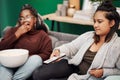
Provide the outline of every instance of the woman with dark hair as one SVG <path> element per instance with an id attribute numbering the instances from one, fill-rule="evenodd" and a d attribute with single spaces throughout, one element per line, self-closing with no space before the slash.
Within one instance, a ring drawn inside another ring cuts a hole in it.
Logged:
<path id="1" fill-rule="evenodd" d="M 50 79 L 59 80 L 99 80 L 103 79 L 108 76 L 111 75 L 115 75 L 120 74 L 120 39 L 117 34 L 116 31 L 118 30 L 120 19 L 120 17 L 118 13 L 115 8 L 110 1 L 106 0 L 106 1 L 100 4 L 93 16 L 94 23 L 93 27 L 95 31 L 90 31 L 85 33 L 81 35 L 76 39 L 69 43 L 63 45 L 54 49 L 52 53 L 50 58 L 52 58 L 58 56 L 62 53 L 65 53 L 66 57 L 66 58 L 59 60 L 58 60 L 55 62 L 47 64 L 43 64 L 42 66 L 38 68 L 34 71 L 33 76 L 34 80 L 52 80 Z M 65 79 L 60 79 L 60 78 L 64 78 Z M 57 69 L 57 70 L 55 69 L 56 67 Z"/>
<path id="2" fill-rule="evenodd" d="M 25 64 L 19 67 L 15 68 L 8 68 L 1 65 L 0 66 L 0 80 L 25 80 L 29 77 L 30 77 L 32 73 L 37 67 L 41 66 L 43 61 L 49 58 L 52 51 L 52 44 L 51 40 L 48 35 L 47 32 L 47 28 L 44 24 L 40 17 L 35 9 L 30 6 L 30 5 L 27 4 L 23 6 L 19 15 L 19 18 L 16 27 L 9 29 L 5 34 L 3 38 L 0 43 L 0 50 L 11 49 L 18 49 L 20 48 L 29 50 L 29 57 Z"/>

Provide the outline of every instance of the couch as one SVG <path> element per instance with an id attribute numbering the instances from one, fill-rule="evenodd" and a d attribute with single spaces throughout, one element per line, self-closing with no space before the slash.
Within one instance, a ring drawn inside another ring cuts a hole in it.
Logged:
<path id="1" fill-rule="evenodd" d="M 51 31 L 49 31 L 48 34 L 52 41 L 52 46 L 53 50 L 54 48 L 66 43 L 70 42 L 79 36 L 79 35 L 72 34 L 59 32 Z M 114 80 L 112 79 L 116 80 L 120 80 L 120 76 L 116 76 L 118 75 L 115 76 L 111 76 L 105 79 L 106 80 Z M 7 30 L 11 28 L 12 27 L 7 27 L 3 30 L 2 35 L 4 35 Z M 50 79 L 53 80 L 65 80 L 63 79 Z M 28 79 L 26 80 L 32 80 L 31 77 Z"/>

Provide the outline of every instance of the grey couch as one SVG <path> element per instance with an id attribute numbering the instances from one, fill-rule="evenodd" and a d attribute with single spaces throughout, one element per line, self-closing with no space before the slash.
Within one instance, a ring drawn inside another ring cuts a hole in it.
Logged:
<path id="1" fill-rule="evenodd" d="M 53 50 L 54 48 L 66 43 L 70 42 L 76 38 L 78 37 L 78 35 L 65 33 L 52 31 L 49 31 L 48 33 L 50 38 L 51 38 L 52 42 L 52 46 Z M 106 79 L 104 80 L 114 80 L 112 79 L 116 80 L 120 80 L 120 76 L 116 76 L 118 75 L 115 76 L 111 77 L 113 78 L 109 77 Z M 3 30 L 2 35 L 4 35 L 7 30 L 11 28 L 12 27 L 7 27 Z M 53 80 L 65 80 L 63 79 L 50 79 Z M 29 79 L 26 80 L 32 80 L 31 76 Z M 0 37 L 0 39 L 1 39 L 1 38 Z"/>

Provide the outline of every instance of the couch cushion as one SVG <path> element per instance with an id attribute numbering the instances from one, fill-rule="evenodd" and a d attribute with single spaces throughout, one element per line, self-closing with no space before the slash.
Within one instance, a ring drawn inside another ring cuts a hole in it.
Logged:
<path id="1" fill-rule="evenodd" d="M 54 36 L 55 37 L 60 41 L 69 41 L 70 42 L 79 36 L 79 35 L 72 34 L 60 32 L 50 31 L 49 30 L 48 34 Z"/>
<path id="2" fill-rule="evenodd" d="M 51 38 L 52 42 L 52 47 L 54 50 L 55 46 L 55 43 L 59 40 L 57 38 L 51 35 L 48 36 Z"/>
<path id="3" fill-rule="evenodd" d="M 66 43 L 70 42 L 79 36 L 77 35 L 71 34 L 59 32 L 51 31 L 48 32 L 48 33 L 52 41 L 52 46 L 53 50 L 54 48 Z"/>
<path id="4" fill-rule="evenodd" d="M 70 42 L 68 41 L 58 41 L 55 43 L 55 47 L 57 47 L 63 44 L 68 43 Z"/>
<path id="5" fill-rule="evenodd" d="M 70 42 L 68 41 L 63 41 L 57 40 L 59 39 L 53 36 L 49 35 L 50 39 L 51 37 L 52 42 L 52 46 L 53 50 L 54 48 L 66 43 Z"/>

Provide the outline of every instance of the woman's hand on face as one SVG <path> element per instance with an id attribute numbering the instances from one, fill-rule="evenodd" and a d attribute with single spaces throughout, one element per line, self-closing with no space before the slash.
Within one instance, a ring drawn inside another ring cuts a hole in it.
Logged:
<path id="1" fill-rule="evenodd" d="M 89 73 L 93 76 L 98 78 L 102 77 L 103 73 L 103 69 L 92 69 L 92 71 L 91 69 Z"/>
<path id="2" fill-rule="evenodd" d="M 55 57 L 60 55 L 60 51 L 57 49 L 53 51 L 50 57 L 50 58 Z"/>
<path id="3" fill-rule="evenodd" d="M 18 38 L 22 35 L 28 32 L 29 30 L 30 32 L 30 24 L 27 22 L 26 22 L 20 26 L 19 27 L 15 33 L 16 37 Z"/>

